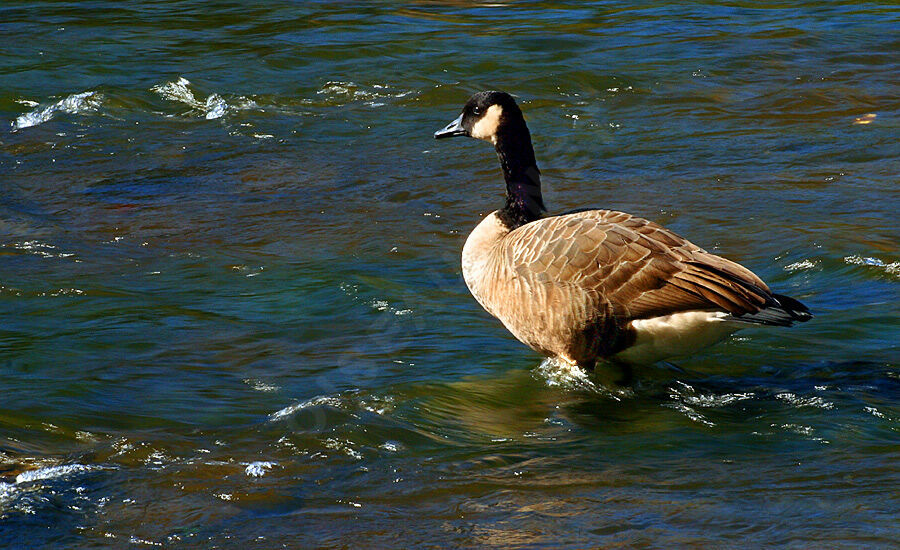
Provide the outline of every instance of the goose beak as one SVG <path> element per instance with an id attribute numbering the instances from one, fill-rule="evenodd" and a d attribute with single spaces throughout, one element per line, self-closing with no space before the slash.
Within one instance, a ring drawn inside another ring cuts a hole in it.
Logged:
<path id="1" fill-rule="evenodd" d="M 441 130 L 435 132 L 434 137 L 435 139 L 439 139 L 457 136 L 465 136 L 469 134 L 462 125 L 463 116 L 461 113 L 460 116 Z"/>

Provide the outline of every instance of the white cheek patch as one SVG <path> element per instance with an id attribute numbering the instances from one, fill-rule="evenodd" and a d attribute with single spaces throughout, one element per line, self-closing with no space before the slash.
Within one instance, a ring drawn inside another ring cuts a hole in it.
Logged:
<path id="1" fill-rule="evenodd" d="M 502 109 L 499 105 L 491 105 L 486 112 L 478 122 L 474 124 L 470 133 L 472 137 L 488 141 L 494 141 L 499 127 Z"/>

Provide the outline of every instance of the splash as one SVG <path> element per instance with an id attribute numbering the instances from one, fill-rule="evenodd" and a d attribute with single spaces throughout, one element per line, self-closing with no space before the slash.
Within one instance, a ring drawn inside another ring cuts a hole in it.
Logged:
<path id="1" fill-rule="evenodd" d="M 544 379 L 548 386 L 555 387 L 560 387 L 568 389 L 586 389 L 592 391 L 598 391 L 599 387 L 591 381 L 588 373 L 576 365 L 570 364 L 556 358 L 546 358 L 538 367 L 536 372 L 540 377 Z"/>

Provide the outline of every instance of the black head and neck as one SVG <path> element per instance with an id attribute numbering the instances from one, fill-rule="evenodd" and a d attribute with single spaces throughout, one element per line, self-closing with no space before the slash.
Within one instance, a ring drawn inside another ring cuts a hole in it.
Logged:
<path id="1" fill-rule="evenodd" d="M 467 136 L 489 141 L 494 144 L 506 180 L 506 204 L 499 214 L 501 221 L 511 230 L 540 218 L 541 212 L 545 211 L 540 188 L 540 172 L 537 166 L 529 131 L 521 111 L 512 96 L 504 92 L 487 91 L 474 94 L 466 104 L 461 115 L 447 126 L 434 134 L 437 139 L 455 136 Z"/>

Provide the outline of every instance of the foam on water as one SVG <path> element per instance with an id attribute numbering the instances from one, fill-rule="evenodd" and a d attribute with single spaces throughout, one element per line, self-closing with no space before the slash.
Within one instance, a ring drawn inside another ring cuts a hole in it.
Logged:
<path id="1" fill-rule="evenodd" d="M 267 471 L 277 465 L 276 463 L 267 461 L 257 461 L 246 464 L 245 474 L 250 477 L 263 477 Z"/>
<path id="2" fill-rule="evenodd" d="M 878 258 L 872 257 L 865 257 L 857 255 L 843 257 L 844 262 L 851 265 L 857 265 L 878 268 L 887 274 L 900 278 L 900 261 L 898 261 L 887 263 Z"/>
<path id="3" fill-rule="evenodd" d="M 35 485 L 35 482 L 49 480 L 61 479 L 80 473 L 102 469 L 104 467 L 76 464 L 67 464 L 47 466 L 19 473 L 12 483 L 0 481 L 0 519 L 2 519 L 4 510 L 7 505 L 14 502 L 18 495 L 42 490 L 41 485 Z M 29 503 L 23 504 L 13 504 L 14 508 L 25 513 L 33 513 L 33 509 Z"/>
<path id="4" fill-rule="evenodd" d="M 154 86 L 150 89 L 167 100 L 184 104 L 199 112 L 205 119 L 210 120 L 221 118 L 230 110 L 237 111 L 255 109 L 260 108 L 256 102 L 240 95 L 229 103 L 220 95 L 216 93 L 212 93 L 203 100 L 198 99 L 191 88 L 191 82 L 182 76 L 178 80 Z"/>
<path id="5" fill-rule="evenodd" d="M 586 390 L 596 392 L 601 390 L 590 378 L 589 374 L 576 365 L 569 364 L 556 358 L 545 358 L 535 371 L 537 375 L 545 381 L 548 386 L 569 389 L 573 389 Z"/>
<path id="6" fill-rule="evenodd" d="M 214 119 L 222 117 L 225 113 L 228 106 L 224 99 L 217 94 L 213 94 L 207 97 L 204 107 L 206 119 Z"/>
<path id="7" fill-rule="evenodd" d="M 331 396 L 318 396 L 303 402 L 291 405 L 273 413 L 268 418 L 273 421 L 282 419 L 306 408 L 317 406 L 326 405 L 334 407 L 340 407 L 342 403 L 341 399 Z"/>
<path id="8" fill-rule="evenodd" d="M 786 271 L 795 271 L 802 270 L 811 269 L 817 266 L 819 262 L 810 260 L 803 260 L 801 261 L 795 262 L 785 266 L 784 269 Z"/>
<path id="9" fill-rule="evenodd" d="M 99 469 L 98 467 L 79 464 L 68 464 L 66 465 L 60 465 L 45 467 L 20 473 L 16 478 L 16 483 L 18 484 L 63 477 L 76 473 L 84 472 Z"/>
<path id="10" fill-rule="evenodd" d="M 834 408 L 834 404 L 818 396 L 801 397 L 789 392 L 783 392 L 778 394 L 774 397 L 798 408 L 809 407 L 819 408 L 829 410 Z"/>
<path id="11" fill-rule="evenodd" d="M 278 386 L 264 382 L 257 379 L 249 378 L 242 381 L 247 384 L 257 391 L 264 392 L 275 392 L 280 389 Z"/>
<path id="12" fill-rule="evenodd" d="M 16 486 L 14 484 L 5 482 L 0 482 L 0 507 L 12 499 L 15 494 L 17 490 Z"/>
<path id="13" fill-rule="evenodd" d="M 52 119 L 57 113 L 62 112 L 72 114 L 84 114 L 97 111 L 102 104 L 103 96 L 95 91 L 88 91 L 70 95 L 65 98 L 45 107 L 39 107 L 25 114 L 18 116 L 12 124 L 13 131 L 35 126 L 42 124 Z"/>
<path id="14" fill-rule="evenodd" d="M 317 95 L 324 96 L 327 105 L 342 105 L 353 102 L 362 101 L 364 105 L 372 107 L 380 107 L 386 105 L 383 100 L 406 97 L 412 94 L 413 90 L 398 90 L 391 86 L 383 84 L 375 84 L 367 86 L 348 81 L 329 81 L 316 92 Z"/>
<path id="15" fill-rule="evenodd" d="M 618 401 L 635 396 L 634 388 L 621 386 L 618 378 L 621 373 L 614 375 L 612 379 L 605 378 L 605 367 L 601 362 L 593 372 L 588 372 L 576 365 L 569 364 L 557 358 L 550 358 L 544 359 L 534 371 L 534 375 L 541 379 L 550 387 L 556 387 L 569 390 L 585 391 Z"/>
<path id="16" fill-rule="evenodd" d="M 346 439 L 332 438 L 327 438 L 324 442 L 325 447 L 345 454 L 350 457 L 356 460 L 361 460 L 363 456 L 354 446 L 353 442 Z"/>

